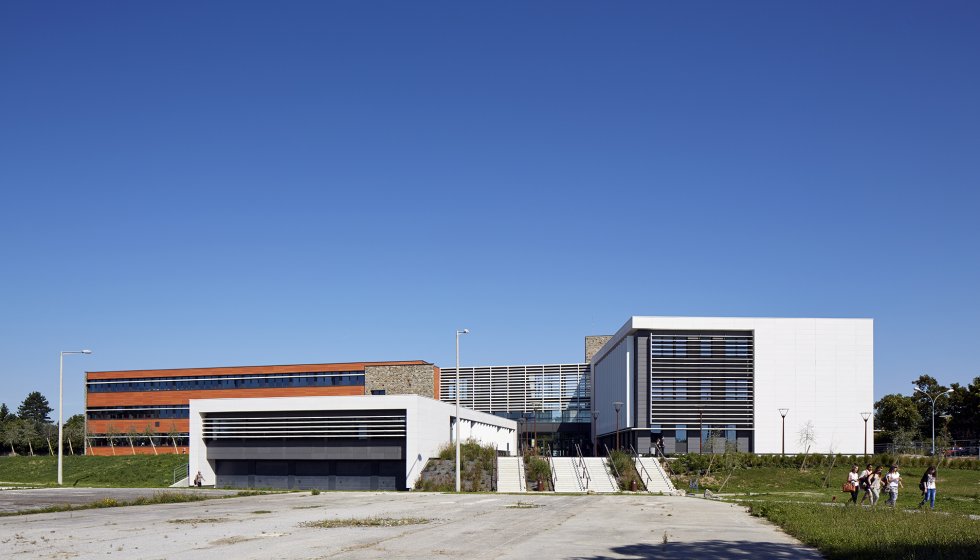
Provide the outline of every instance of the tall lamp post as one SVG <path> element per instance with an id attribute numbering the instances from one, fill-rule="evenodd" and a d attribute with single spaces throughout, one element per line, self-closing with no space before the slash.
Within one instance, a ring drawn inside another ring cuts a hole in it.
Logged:
<path id="1" fill-rule="evenodd" d="M 861 412 L 861 416 L 864 422 L 864 456 L 867 457 L 867 427 L 868 421 L 871 415 L 871 412 Z"/>
<path id="2" fill-rule="evenodd" d="M 593 456 L 598 457 L 597 438 L 597 419 L 599 415 L 599 410 L 592 410 L 593 426 Z"/>
<path id="3" fill-rule="evenodd" d="M 455 391 L 456 395 L 455 404 L 456 409 L 455 412 L 456 419 L 455 432 L 456 445 L 455 446 L 455 487 L 458 494 L 461 490 L 461 485 L 460 468 L 461 464 L 460 451 L 461 422 L 460 419 L 460 379 L 459 340 L 460 335 L 464 335 L 470 333 L 467 328 L 462 330 L 457 330 L 455 339 L 456 345 L 456 370 Z"/>
<path id="4" fill-rule="evenodd" d="M 613 403 L 616 413 L 616 448 L 618 452 L 620 449 L 620 445 L 619 422 L 619 414 L 621 409 L 623 405 L 623 402 L 617 401 Z"/>
<path id="5" fill-rule="evenodd" d="M 778 410 L 782 418 L 782 455 L 785 456 L 785 418 L 788 413 L 789 409 L 787 408 L 780 408 Z"/>
<path id="6" fill-rule="evenodd" d="M 60 352 L 59 365 L 59 410 L 58 433 L 58 462 L 57 460 L 58 472 L 57 481 L 59 485 L 63 485 L 63 359 L 66 354 L 81 354 L 88 355 L 92 353 L 91 350 L 86 349 L 78 351 L 64 351 Z"/>
<path id="7" fill-rule="evenodd" d="M 940 397 L 948 394 L 952 392 L 952 389 L 939 393 L 934 396 L 924 391 L 914 384 L 915 390 L 922 393 L 931 399 L 932 403 L 932 412 L 931 416 L 932 428 L 932 455 L 935 456 L 935 410 L 936 400 Z"/>

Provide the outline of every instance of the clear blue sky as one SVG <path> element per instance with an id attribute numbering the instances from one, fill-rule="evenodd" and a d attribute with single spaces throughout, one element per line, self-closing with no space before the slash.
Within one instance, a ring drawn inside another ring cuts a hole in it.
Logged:
<path id="1" fill-rule="evenodd" d="M 95 355 L 68 359 L 67 411 L 82 411 L 81 371 L 93 370 L 421 358 L 451 367 L 455 328 L 472 328 L 463 345 L 463 364 L 579 362 L 585 334 L 612 333 L 631 315 L 868 316 L 876 320 L 876 396 L 902 390 L 922 372 L 962 384 L 980 374 L 974 355 L 980 334 L 980 32 L 980 4 L 973 2 L 612 2 L 226 2 L 0 2 L 0 400 L 14 408 L 35 388 L 56 402 L 58 350 L 91 347 Z"/>

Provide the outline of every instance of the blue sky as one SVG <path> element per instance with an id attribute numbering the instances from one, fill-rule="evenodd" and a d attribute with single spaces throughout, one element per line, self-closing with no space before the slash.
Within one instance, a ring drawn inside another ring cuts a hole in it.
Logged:
<path id="1" fill-rule="evenodd" d="M 66 411 L 82 411 L 81 371 L 92 370 L 423 358 L 450 367 L 455 328 L 471 328 L 463 347 L 463 364 L 578 362 L 585 334 L 613 333 L 630 315 L 868 316 L 876 319 L 876 396 L 907 389 L 921 373 L 964 384 L 980 373 L 970 356 L 980 334 L 979 194 L 980 157 L 980 7 L 977 3 L 587 2 L 235 2 L 5 2 L 0 5 L 0 356 L 0 400 L 14 408 L 35 388 L 56 402 L 58 350 L 91 347 L 95 355 L 68 359 Z"/>

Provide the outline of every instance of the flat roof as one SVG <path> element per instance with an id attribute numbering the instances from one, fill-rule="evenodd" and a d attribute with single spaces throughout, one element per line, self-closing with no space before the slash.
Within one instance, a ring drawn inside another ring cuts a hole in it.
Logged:
<path id="1" fill-rule="evenodd" d="M 434 365 L 429 362 L 421 360 L 412 360 L 408 361 L 389 361 L 326 363 L 269 365 L 245 366 L 228 366 L 185 368 L 121 370 L 103 371 L 86 371 L 86 380 L 104 379 L 199 376 L 205 373 L 218 376 L 231 375 L 273 373 L 298 373 L 321 372 L 359 371 L 368 366 L 413 365 Z"/>

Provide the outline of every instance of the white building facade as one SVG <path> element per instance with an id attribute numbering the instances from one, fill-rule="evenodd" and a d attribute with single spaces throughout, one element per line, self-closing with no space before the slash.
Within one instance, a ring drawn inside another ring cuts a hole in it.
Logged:
<path id="1" fill-rule="evenodd" d="M 865 424 L 862 414 L 873 412 L 873 319 L 797 318 L 633 317 L 592 357 L 592 399 L 595 433 L 601 445 L 615 446 L 618 427 L 620 445 L 632 445 L 642 454 L 659 442 L 666 453 L 741 451 L 764 453 L 805 452 L 858 454 L 864 452 L 866 429 L 869 443 L 873 432 L 873 417 Z M 785 410 L 785 437 L 782 414 Z"/>
<path id="2" fill-rule="evenodd" d="M 455 406 L 417 395 L 366 395 L 356 396 L 197 399 L 190 400 L 189 478 L 191 482 L 200 471 L 205 485 L 224 487 L 312 488 L 326 490 L 401 490 L 413 488 L 428 458 L 437 456 L 440 446 L 452 442 L 455 434 Z M 517 453 L 517 422 L 489 414 L 460 408 L 461 440 L 473 439 L 496 448 L 500 454 L 512 455 Z"/>

